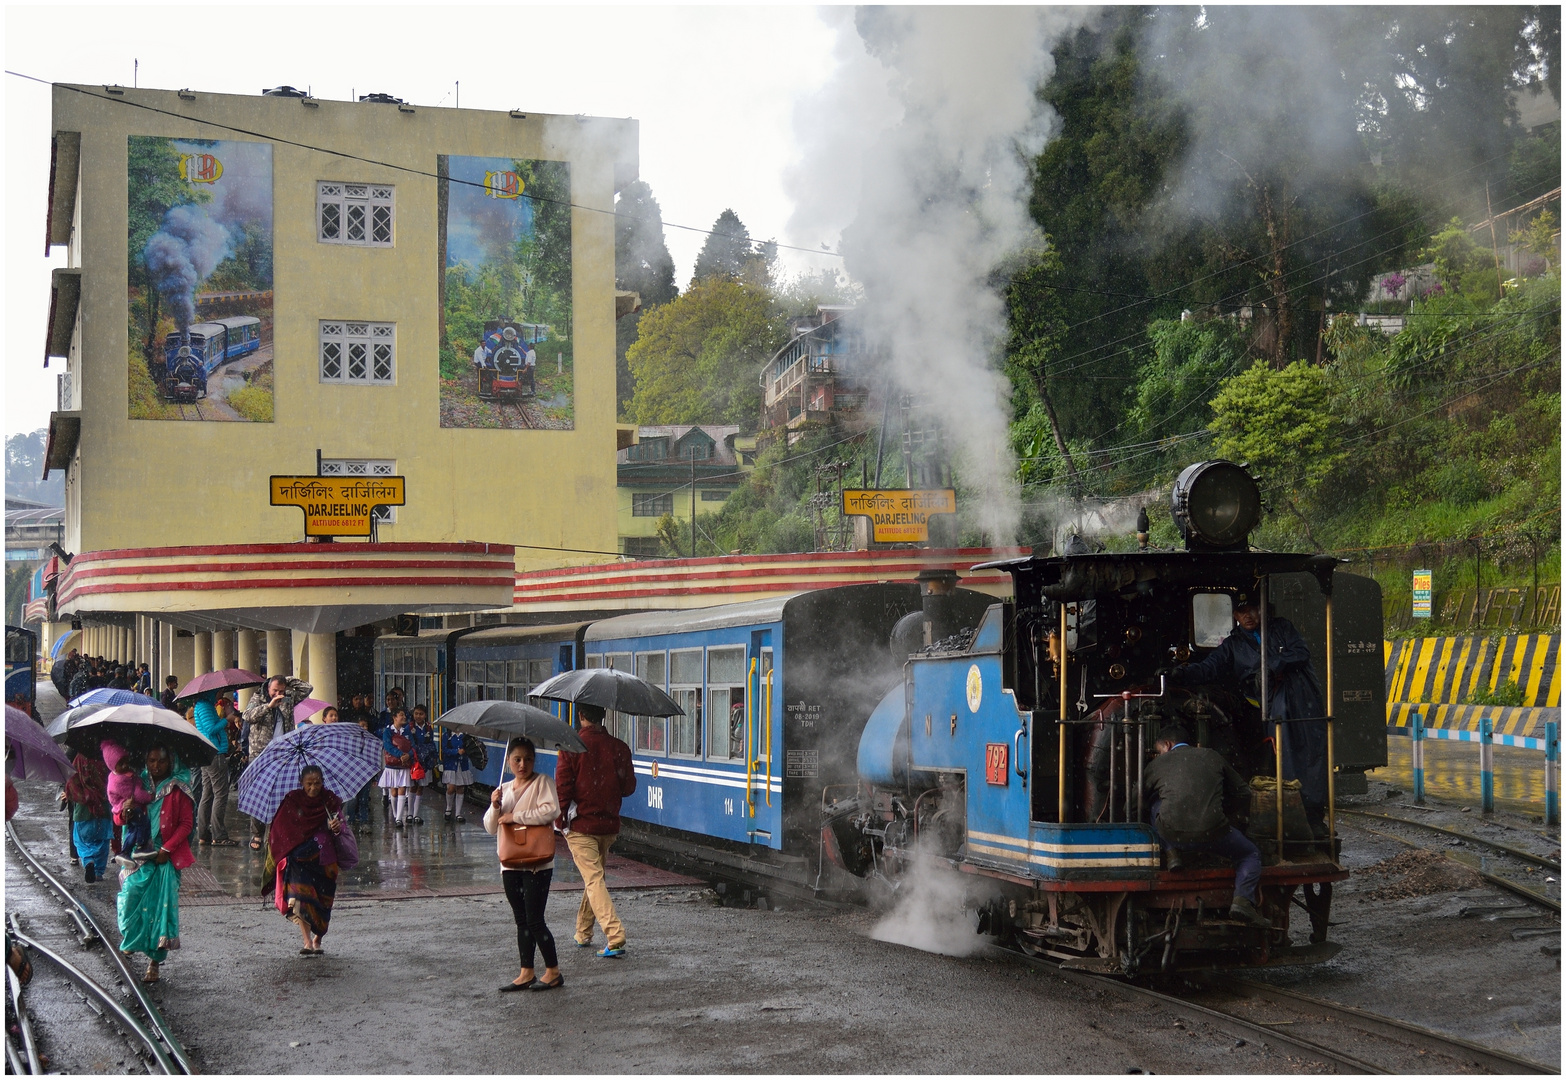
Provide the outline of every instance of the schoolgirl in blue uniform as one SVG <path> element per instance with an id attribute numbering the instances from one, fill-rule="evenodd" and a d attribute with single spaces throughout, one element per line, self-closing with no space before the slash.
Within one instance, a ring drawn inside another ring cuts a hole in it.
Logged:
<path id="1" fill-rule="evenodd" d="M 442 728 L 440 735 L 440 749 L 443 780 L 446 786 L 445 822 L 465 823 L 466 819 L 463 814 L 465 787 L 473 781 L 462 733 Z"/>
<path id="2" fill-rule="evenodd" d="M 410 769 L 414 760 L 413 745 L 408 733 L 406 712 L 400 708 L 393 709 L 390 724 L 380 732 L 384 754 L 384 767 L 379 786 L 388 792 L 390 801 L 388 820 L 394 827 L 401 828 L 405 825 L 406 794 L 411 783 Z"/>
<path id="3" fill-rule="evenodd" d="M 424 820 L 419 813 L 423 789 L 434 782 L 433 774 L 439 757 L 438 739 L 430 723 L 426 706 L 415 705 L 407 734 L 413 744 L 415 759 L 419 767 L 410 772 L 411 818 L 412 823 L 422 825 Z"/>

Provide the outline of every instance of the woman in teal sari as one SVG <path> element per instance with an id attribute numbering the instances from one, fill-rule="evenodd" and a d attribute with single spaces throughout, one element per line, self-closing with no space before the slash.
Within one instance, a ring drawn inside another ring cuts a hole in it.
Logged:
<path id="1" fill-rule="evenodd" d="M 194 805 L 190 795 L 190 772 L 167 747 L 159 744 L 147 750 L 144 775 L 147 788 L 153 792 L 153 801 L 148 808 L 153 856 L 123 882 L 116 903 L 122 955 L 145 953 L 150 961 L 142 983 L 156 983 L 159 979 L 159 966 L 167 957 L 169 950 L 179 948 L 179 887 L 182 870 L 195 862 L 188 843 L 194 828 Z"/>

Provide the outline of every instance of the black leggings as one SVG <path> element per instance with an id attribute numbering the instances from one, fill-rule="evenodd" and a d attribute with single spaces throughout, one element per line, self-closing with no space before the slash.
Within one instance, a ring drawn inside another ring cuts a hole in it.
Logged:
<path id="1" fill-rule="evenodd" d="M 517 928 L 517 939 L 521 965 L 524 970 L 533 970 L 535 944 L 548 968 L 558 968 L 558 959 L 553 936 L 544 921 L 545 911 L 553 868 L 539 871 L 503 870 L 502 877 L 507 898 L 512 908 Z"/>

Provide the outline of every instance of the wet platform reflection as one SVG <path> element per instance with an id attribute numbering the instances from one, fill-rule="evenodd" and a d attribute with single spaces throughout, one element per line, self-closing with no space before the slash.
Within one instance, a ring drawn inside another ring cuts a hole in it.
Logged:
<path id="1" fill-rule="evenodd" d="M 478 822 L 483 809 L 472 805 L 467 824 L 448 823 L 438 819 L 396 830 L 383 825 L 379 806 L 371 826 L 357 829 L 360 864 L 338 878 L 339 899 L 379 899 L 496 894 L 503 892 L 494 838 Z M 194 846 L 198 862 L 183 875 L 182 903 L 201 905 L 261 897 L 265 851 L 252 851 L 248 845 L 248 821 L 230 802 L 230 836 L 242 844 L 236 848 Z M 671 887 L 703 884 L 697 880 L 610 853 L 606 867 L 610 889 Z M 557 854 L 552 886 L 555 891 L 579 890 L 583 884 L 563 838 L 557 838 Z"/>
<path id="2" fill-rule="evenodd" d="M 1425 786 L 1430 796 L 1477 807 L 1482 799 L 1478 745 L 1474 743 L 1429 739 L 1425 741 Z M 1519 813 L 1542 815 L 1544 808 L 1544 755 L 1541 751 L 1495 745 L 1493 765 L 1495 798 L 1498 806 Z M 1388 766 L 1368 773 L 1369 777 L 1395 784 L 1412 793 L 1412 740 L 1393 736 L 1388 739 Z"/>

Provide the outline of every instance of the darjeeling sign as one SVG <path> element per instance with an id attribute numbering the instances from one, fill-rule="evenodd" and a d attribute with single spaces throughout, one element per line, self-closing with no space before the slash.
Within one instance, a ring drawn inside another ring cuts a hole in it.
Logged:
<path id="1" fill-rule="evenodd" d="M 299 506 L 305 514 L 305 536 L 370 536 L 374 506 L 405 506 L 405 478 L 398 476 L 363 477 L 277 476 L 270 477 L 271 506 Z"/>
<path id="2" fill-rule="evenodd" d="M 844 489 L 842 493 L 842 514 L 869 517 L 872 522 L 874 542 L 927 542 L 929 517 L 935 514 L 956 514 L 955 490 L 951 489 L 925 490 L 888 490 Z"/>

